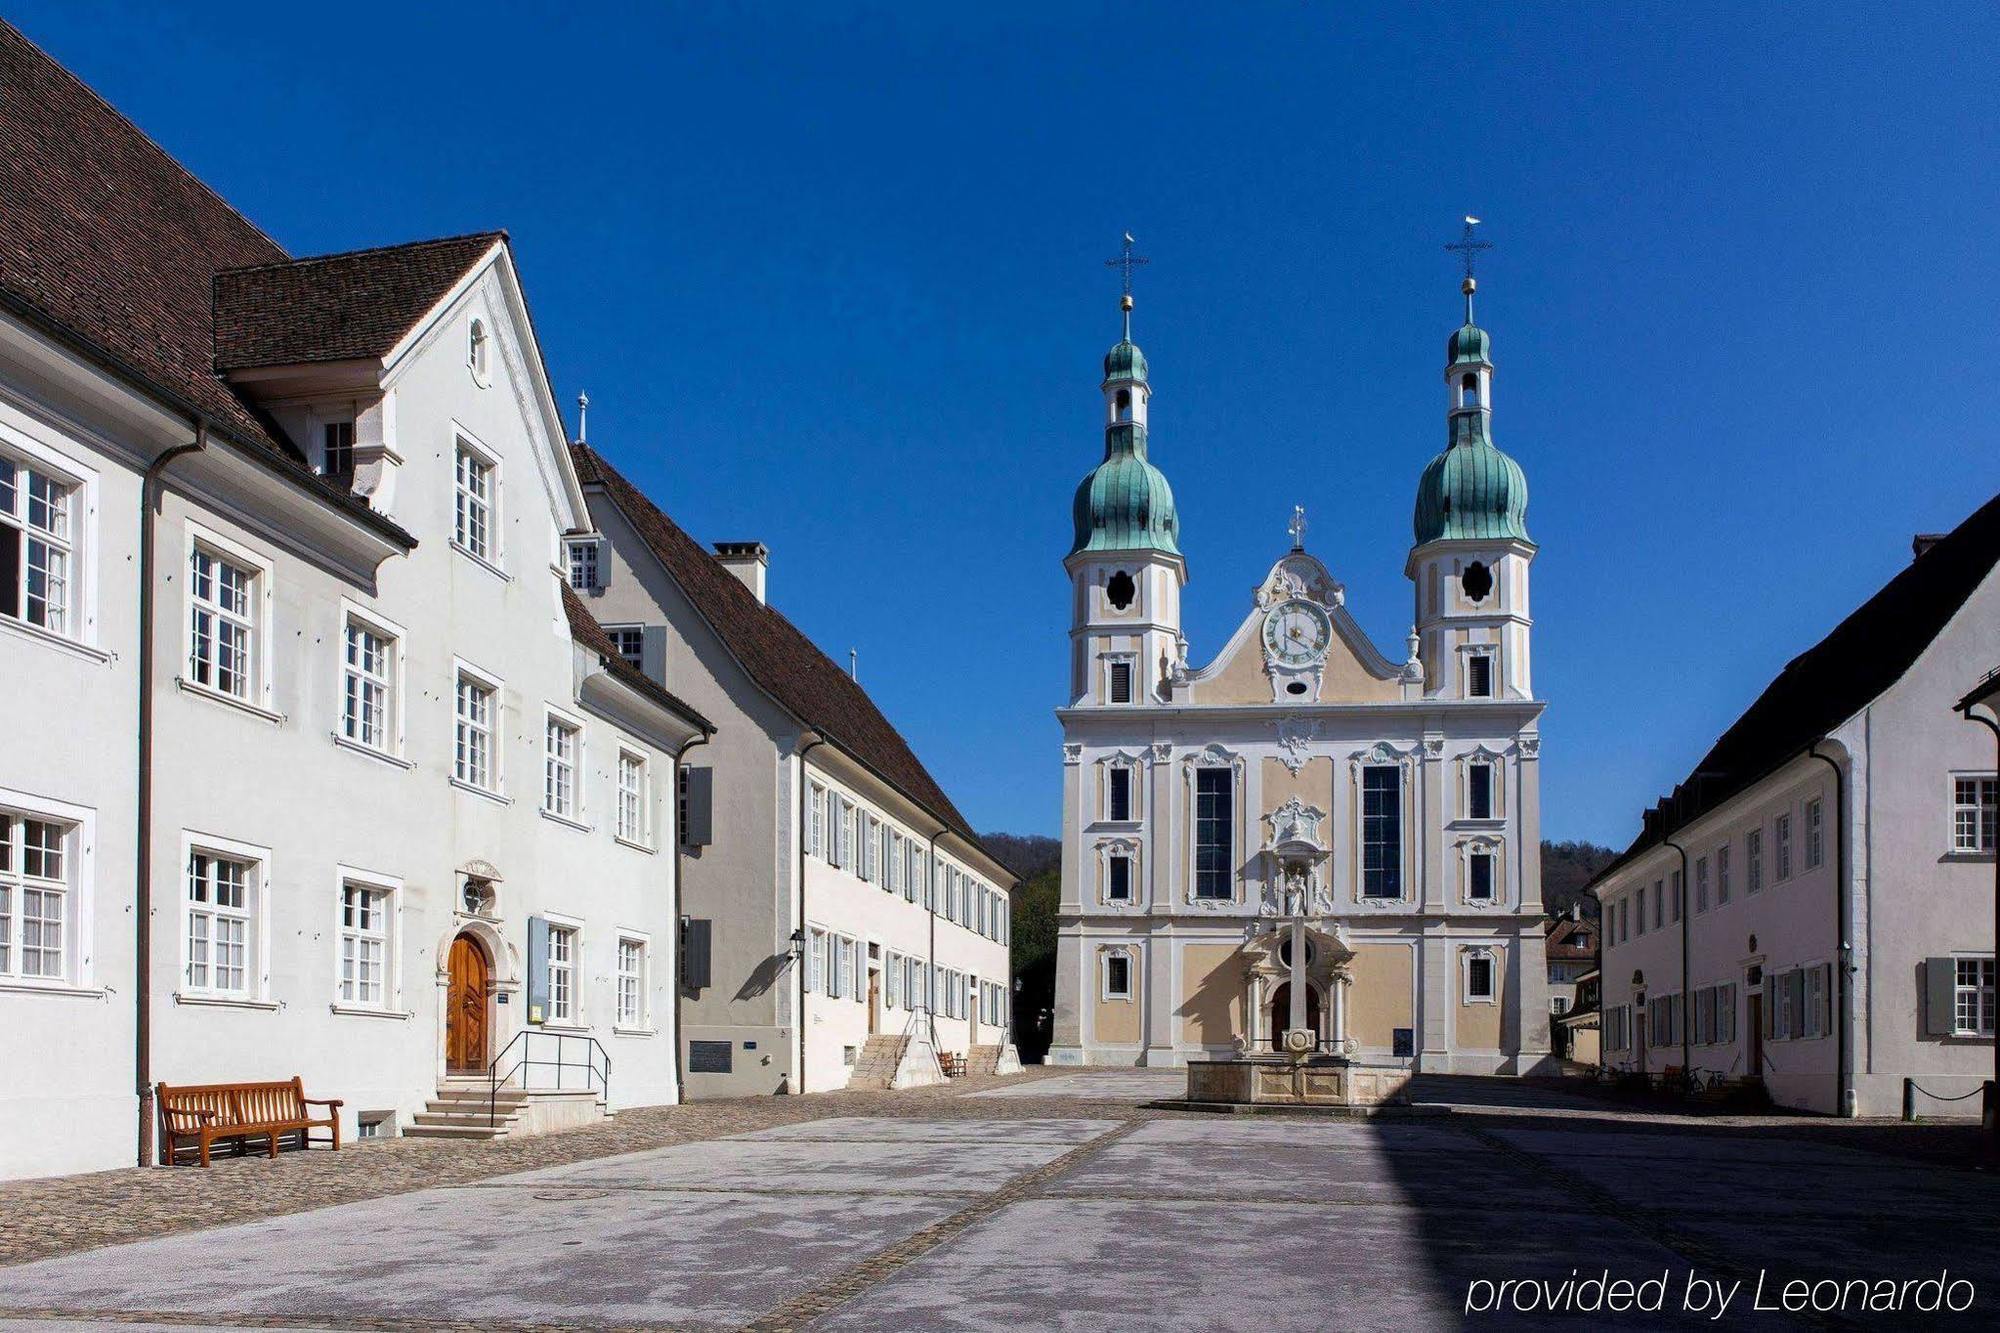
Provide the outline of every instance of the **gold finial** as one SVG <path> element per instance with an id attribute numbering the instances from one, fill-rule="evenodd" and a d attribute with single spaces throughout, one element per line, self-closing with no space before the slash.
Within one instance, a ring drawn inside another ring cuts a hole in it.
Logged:
<path id="1" fill-rule="evenodd" d="M 1463 294 L 1470 296 L 1476 291 L 1476 280 L 1469 275 L 1463 280 L 1461 289 Z"/>
<path id="2" fill-rule="evenodd" d="M 1130 312 L 1134 307 L 1133 297 L 1129 293 L 1122 296 L 1121 301 L 1121 311 Z"/>

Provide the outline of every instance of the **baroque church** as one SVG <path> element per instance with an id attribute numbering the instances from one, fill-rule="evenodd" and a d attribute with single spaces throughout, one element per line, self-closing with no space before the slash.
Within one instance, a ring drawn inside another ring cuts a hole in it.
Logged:
<path id="1" fill-rule="evenodd" d="M 1530 568 L 1537 551 L 1526 527 L 1527 486 L 1521 467 L 1492 442 L 1492 343 L 1473 315 L 1475 283 L 1467 266 L 1464 321 L 1446 343 L 1447 444 L 1417 478 L 1412 545 L 1404 564 L 1415 607 L 1408 643 L 1392 656 L 1370 641 L 1347 608 L 1345 585 L 1305 547 L 1303 514 L 1229 636 L 1205 663 L 1191 656 L 1180 603 L 1189 572 L 1173 490 L 1149 456 L 1150 369 L 1132 337 L 1129 280 L 1122 338 L 1104 358 L 1105 456 L 1075 492 L 1068 703 L 1057 711 L 1064 731 L 1063 861 L 1052 1064 L 1162 1066 L 1289 1046 L 1307 1029 L 1322 1052 L 1393 1070 L 1518 1074 L 1536 1071 L 1550 1059 L 1539 852 L 1539 716 L 1531 672 Z"/>

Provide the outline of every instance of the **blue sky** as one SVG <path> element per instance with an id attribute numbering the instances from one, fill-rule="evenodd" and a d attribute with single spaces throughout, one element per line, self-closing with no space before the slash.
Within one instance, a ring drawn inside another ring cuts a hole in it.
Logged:
<path id="1" fill-rule="evenodd" d="M 1545 697 L 1544 832 L 1624 844 L 1643 805 L 1681 775 L 1766 681 L 1908 560 L 1911 533 L 1950 527 L 1998 489 L 1996 340 L 2000 11 L 1985 6 L 1481 7 L 868 6 L 385 7 L 158 6 L 15 0 L 8 16 L 296 254 L 504 226 L 511 231 L 561 401 L 591 392 L 591 437 L 700 539 L 760 538 L 772 546 L 771 598 L 838 660 L 858 649 L 863 680 L 979 828 L 1057 833 L 1070 492 L 1101 454 L 1097 360 L 1117 335 L 1116 281 L 1101 264 L 1127 228 L 1142 242 L 1136 333 L 1154 367 L 1153 454 L 1179 496 L 1190 572 L 1185 623 L 1197 661 L 1214 654 L 1285 539 L 1294 502 L 1363 625 L 1395 657 L 1411 616 L 1404 561 L 1415 478 L 1444 440 L 1442 345 L 1457 317 L 1456 270 L 1440 248 L 1468 210 L 1487 220 L 1481 308 L 1497 361 L 1495 435 L 1531 478 L 1537 690 Z"/>

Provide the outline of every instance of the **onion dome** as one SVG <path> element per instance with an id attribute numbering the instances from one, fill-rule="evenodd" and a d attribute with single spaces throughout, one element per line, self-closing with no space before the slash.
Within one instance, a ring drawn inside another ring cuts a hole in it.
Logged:
<path id="1" fill-rule="evenodd" d="M 1179 520 L 1171 488 L 1162 472 L 1146 459 L 1146 428 L 1139 423 L 1123 422 L 1107 426 L 1105 459 L 1078 485 L 1073 505 L 1074 541 L 1069 555 L 1085 552 L 1159 551 L 1179 557 Z"/>
<path id="2" fill-rule="evenodd" d="M 1475 323 L 1473 307 L 1474 280 L 1468 275 L 1463 285 L 1466 307 L 1465 323 L 1448 338 L 1446 380 L 1451 396 L 1448 448 L 1428 463 L 1419 481 L 1412 527 L 1417 545 L 1439 540 L 1530 540 L 1525 524 L 1529 490 L 1521 466 L 1490 441 L 1492 363 L 1490 336 Z"/>
<path id="3" fill-rule="evenodd" d="M 1104 357 L 1104 379 L 1107 384 L 1119 380 L 1129 380 L 1144 383 L 1147 379 L 1147 363 L 1144 355 L 1138 346 L 1127 337 L 1118 342 Z"/>

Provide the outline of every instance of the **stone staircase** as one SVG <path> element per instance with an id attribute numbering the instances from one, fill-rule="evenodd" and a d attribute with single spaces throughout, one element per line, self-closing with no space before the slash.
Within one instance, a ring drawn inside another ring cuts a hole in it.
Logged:
<path id="1" fill-rule="evenodd" d="M 875 1034 L 868 1038 L 850 1073 L 848 1088 L 856 1090 L 890 1090 L 909 1043 L 908 1035 Z"/>
<path id="2" fill-rule="evenodd" d="M 510 1137 L 522 1137 L 571 1128 L 609 1118 L 609 1113 L 600 1096 L 591 1092 L 526 1090 L 504 1084 L 492 1094 L 485 1079 L 446 1080 L 403 1132 L 406 1137 L 486 1141 Z"/>

